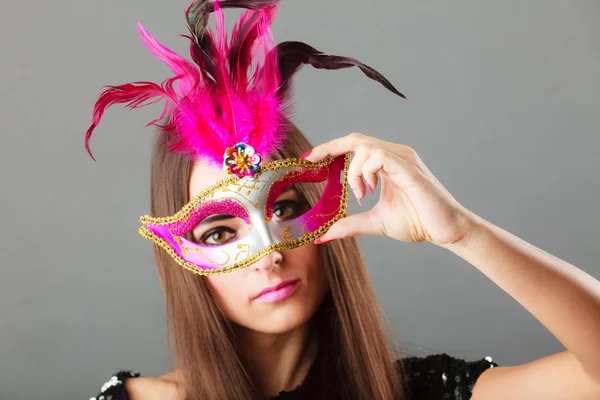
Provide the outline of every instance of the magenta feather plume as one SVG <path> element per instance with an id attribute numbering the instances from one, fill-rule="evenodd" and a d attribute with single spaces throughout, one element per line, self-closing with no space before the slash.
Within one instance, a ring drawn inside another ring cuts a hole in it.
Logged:
<path id="1" fill-rule="evenodd" d="M 101 94 L 94 107 L 92 123 L 85 136 L 85 148 L 92 157 L 89 142 L 106 109 L 115 104 L 124 104 L 132 110 L 164 99 L 165 105 L 161 114 L 149 124 L 171 134 L 166 143 L 169 150 L 205 159 L 214 166 L 222 165 L 225 149 L 241 142 L 251 146 L 264 158 L 272 157 L 282 146 L 289 128 L 292 108 L 292 78 L 302 65 L 309 64 L 315 68 L 333 70 L 357 66 L 366 75 L 399 96 L 404 97 L 386 78 L 374 69 L 353 58 L 325 54 L 302 42 L 290 41 L 275 45 L 271 33 L 271 26 L 275 17 L 279 0 L 195 0 L 185 11 L 189 33 L 191 62 L 168 49 L 151 36 L 140 23 L 137 27 L 142 42 L 154 56 L 165 63 L 175 75 L 159 84 L 149 82 L 135 82 L 117 86 L 110 86 Z M 223 9 L 233 7 L 246 9 L 234 26 L 229 41 L 225 29 Z M 215 31 L 208 30 L 208 18 L 212 12 L 215 16 Z"/>
<path id="2" fill-rule="evenodd" d="M 197 65 L 181 57 L 158 42 L 138 23 L 138 29 L 142 41 L 152 54 L 171 68 L 174 76 L 164 81 L 162 85 L 144 82 L 110 87 L 102 93 L 95 105 L 92 124 L 85 135 L 86 148 L 90 154 L 89 139 L 107 107 L 120 103 L 132 109 L 144 106 L 160 100 L 166 100 L 165 108 L 159 117 L 149 123 L 173 133 L 175 140 L 169 140 L 169 150 L 205 159 L 215 166 L 222 166 L 225 149 L 241 142 L 251 145 L 264 158 L 272 156 L 281 146 L 286 135 L 289 109 L 278 96 L 280 79 L 275 48 L 271 35 L 270 26 L 274 19 L 277 1 L 247 2 L 209 1 L 195 1 L 186 12 L 190 26 L 192 58 Z M 244 6 L 249 9 L 244 12 L 233 30 L 231 42 L 227 40 L 222 3 L 224 7 Z M 216 15 L 215 33 L 206 28 L 208 11 Z M 254 61 L 255 66 L 252 78 L 248 76 L 249 70 Z M 262 58 L 253 56 L 255 52 L 265 54 Z M 159 123 L 165 116 L 167 121 Z"/>

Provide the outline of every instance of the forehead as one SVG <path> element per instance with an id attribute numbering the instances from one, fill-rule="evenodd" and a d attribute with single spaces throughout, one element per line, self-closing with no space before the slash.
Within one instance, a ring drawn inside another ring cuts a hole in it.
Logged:
<path id="1" fill-rule="evenodd" d="M 206 161 L 201 159 L 194 162 L 192 166 L 188 188 L 189 193 L 188 194 L 190 199 L 194 197 L 210 186 L 218 182 L 231 176 L 221 166 L 217 167 L 210 166 Z M 263 160 L 261 164 L 266 164 L 274 160 L 272 157 L 267 159 Z"/>
<path id="2" fill-rule="evenodd" d="M 198 160 L 193 163 L 190 175 L 189 188 L 189 198 L 192 198 L 201 192 L 205 189 L 221 180 L 228 178 L 229 176 L 222 167 L 212 167 L 202 160 Z"/>

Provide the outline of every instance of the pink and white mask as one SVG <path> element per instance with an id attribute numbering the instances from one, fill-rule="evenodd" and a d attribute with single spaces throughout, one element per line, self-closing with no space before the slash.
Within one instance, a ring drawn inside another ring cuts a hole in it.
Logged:
<path id="1" fill-rule="evenodd" d="M 378 82 L 398 96 L 404 97 L 386 78 L 374 69 L 353 58 L 325 54 L 303 42 L 291 41 L 274 44 L 270 28 L 276 14 L 278 0 L 195 0 L 185 12 L 189 33 L 191 62 L 162 45 L 138 23 L 138 30 L 142 42 L 154 56 L 164 62 L 175 74 L 160 84 L 143 81 L 107 87 L 95 104 L 92 123 L 85 136 L 85 146 L 91 157 L 89 142 L 106 109 L 115 104 L 123 104 L 132 110 L 165 99 L 165 106 L 161 114 L 147 125 L 155 126 L 169 137 L 164 144 L 168 150 L 197 160 L 201 159 L 214 167 L 223 167 L 231 176 L 202 192 L 171 217 L 157 218 L 143 216 L 141 234 L 167 251 L 179 264 L 192 271 L 204 275 L 231 271 L 252 264 L 271 252 L 294 248 L 317 238 L 346 213 L 348 154 L 316 164 L 296 159 L 276 160 L 262 166 L 262 160 L 271 159 L 284 148 L 291 125 L 292 78 L 304 63 L 319 69 L 334 70 L 356 66 L 368 77 Z M 319 201 L 301 215 L 285 220 L 272 217 L 273 204 L 286 188 L 298 183 L 325 186 Z M 220 245 L 209 246 L 189 240 L 190 232 L 208 218 L 223 218 L 224 214 L 237 220 L 240 229 L 234 240 Z M 246 9 L 233 27 L 230 40 L 225 31 L 223 7 Z M 207 29 L 210 14 L 215 15 L 215 31 Z"/>
<path id="2" fill-rule="evenodd" d="M 252 177 L 225 179 L 208 188 L 195 197 L 173 216 L 162 218 L 144 216 L 140 219 L 145 225 L 139 230 L 143 236 L 161 246 L 182 266 L 189 270 L 203 275 L 226 272 L 251 265 L 272 252 L 291 249 L 313 241 L 327 230 L 336 221 L 345 216 L 348 192 L 346 174 L 350 155 L 327 159 L 323 163 L 314 164 L 301 160 L 277 160 L 265 165 Z M 317 184 L 326 182 L 320 198 L 310 209 L 292 219 L 281 219 L 273 217 L 273 206 L 282 193 L 295 184 Z M 236 239 L 222 245 L 214 244 L 202 244 L 184 237 L 202 222 L 216 216 L 216 218 L 230 217 L 234 220 L 229 223 L 229 228 L 235 231 Z"/>

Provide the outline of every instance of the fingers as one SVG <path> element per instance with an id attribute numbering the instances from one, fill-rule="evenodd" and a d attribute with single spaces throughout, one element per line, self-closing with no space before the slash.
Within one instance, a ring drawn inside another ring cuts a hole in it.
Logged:
<path id="1" fill-rule="evenodd" d="M 384 173 L 388 176 L 394 176 L 394 183 L 405 189 L 413 187 L 426 171 L 424 165 L 414 150 L 410 147 L 402 144 L 390 143 L 358 133 L 352 133 L 346 136 L 332 140 L 316 147 L 309 153 L 302 157 L 311 162 L 318 162 L 328 157 L 333 157 L 348 153 L 353 153 L 354 157 L 350 165 L 348 173 L 348 181 L 359 204 L 366 193 L 365 185 L 372 194 L 379 181 L 378 174 Z"/>
<path id="2" fill-rule="evenodd" d="M 365 162 L 362 166 L 362 174 L 369 187 L 371 193 L 373 193 L 373 189 L 377 186 L 378 180 L 378 173 L 382 170 L 384 166 L 385 156 L 383 151 L 379 150 L 375 150 L 370 154 Z"/>
<path id="3" fill-rule="evenodd" d="M 360 145 L 357 149 L 354 157 L 350 164 L 348 172 L 348 182 L 353 191 L 356 198 L 361 206 L 361 199 L 366 195 L 365 180 L 371 195 L 378 182 L 378 174 L 383 168 L 385 155 L 383 151 L 379 150 L 372 151 L 365 146 Z"/>
<path id="4" fill-rule="evenodd" d="M 316 244 L 323 244 L 332 240 L 369 234 L 380 234 L 379 225 L 372 209 L 369 211 L 345 217 L 334 223 L 325 234 L 316 240 L 315 241 Z"/>
<path id="5" fill-rule="evenodd" d="M 369 157 L 368 152 L 364 151 L 357 151 L 355 155 L 350 164 L 348 171 L 348 183 L 352 190 L 360 206 L 361 204 L 361 199 L 365 196 L 366 192 L 365 185 L 363 179 L 362 167 L 365 162 Z"/>
<path id="6" fill-rule="evenodd" d="M 359 133 L 352 133 L 346 136 L 334 139 L 330 141 L 317 146 L 307 155 L 304 158 L 309 161 L 315 163 L 320 161 L 328 157 L 342 155 L 351 152 L 353 153 L 358 145 L 366 137 Z"/>

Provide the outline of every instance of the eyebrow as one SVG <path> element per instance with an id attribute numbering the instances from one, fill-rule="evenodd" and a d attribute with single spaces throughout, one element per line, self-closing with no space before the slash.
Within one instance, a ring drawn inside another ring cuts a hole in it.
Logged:
<path id="1" fill-rule="evenodd" d="M 200 222 L 200 225 L 209 223 L 217 221 L 225 220 L 235 218 L 234 216 L 226 214 L 214 214 L 216 215 L 211 215 L 207 217 Z"/>

